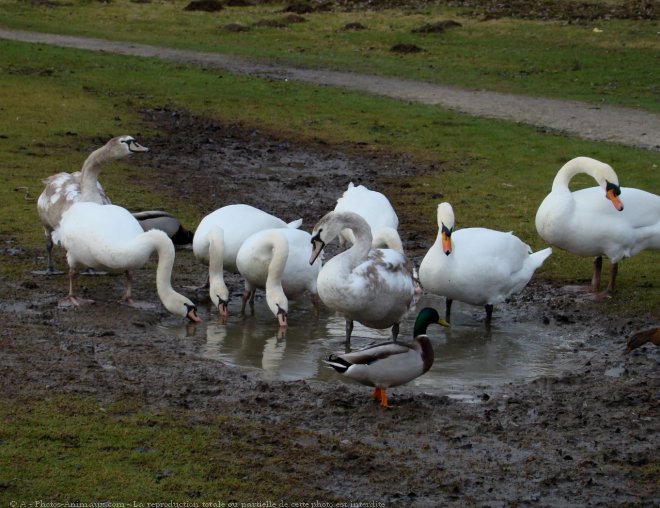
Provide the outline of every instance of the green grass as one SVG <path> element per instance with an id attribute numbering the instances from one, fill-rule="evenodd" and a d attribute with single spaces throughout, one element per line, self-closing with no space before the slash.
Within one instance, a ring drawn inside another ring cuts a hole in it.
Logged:
<path id="1" fill-rule="evenodd" d="M 511 123 L 477 119 L 431 107 L 323 87 L 238 76 L 214 70 L 136 58 L 0 41 L 0 244 L 42 251 L 43 239 L 34 201 L 42 189 L 41 179 L 53 173 L 78 169 L 91 150 L 117 134 L 156 135 L 141 119 L 141 108 L 170 106 L 298 139 L 321 139 L 333 144 L 361 142 L 368 149 L 406 153 L 436 169 L 409 181 L 391 196 L 404 224 L 422 223 L 429 246 L 435 236 L 435 209 L 440 199 L 453 202 L 459 228 L 478 225 L 513 231 L 536 249 L 545 246 L 534 230 L 534 214 L 559 167 L 572 156 L 588 155 L 613 164 L 623 184 L 660 193 L 657 153 L 562 136 Z M 541 95 L 554 95 L 646 107 L 658 111 L 656 83 L 657 27 L 651 23 L 606 22 L 603 36 L 582 27 L 505 20 L 486 24 L 465 20 L 465 30 L 416 39 L 407 30 L 422 20 L 406 15 L 388 23 L 381 13 L 309 17 L 312 21 L 286 30 L 259 29 L 245 36 L 225 34 L 216 28 L 240 11 L 229 9 L 216 17 L 180 11 L 185 2 L 74 2 L 71 6 L 49 9 L 22 2 L 0 0 L 0 19 L 7 26 L 128 39 L 175 46 L 226 51 L 293 63 L 326 65 Z M 0 506 L 12 501 L 217 500 L 313 496 L 303 481 L 306 462 L 298 466 L 272 459 L 271 447 L 296 450 L 297 429 L 279 432 L 239 419 L 188 412 L 141 410 L 134 400 L 106 406 L 87 399 L 64 397 L 41 401 L 0 399 Z M 622 263 L 617 297 L 599 306 L 602 311 L 626 319 L 634 315 L 657 316 L 660 300 L 658 252 L 646 252 Z M 150 190 L 151 175 L 117 162 L 103 173 L 103 185 L 116 202 L 128 206 L 159 206 L 163 199 Z M 589 278 L 592 262 L 556 250 L 537 275 L 542 278 L 573 282 Z M 403 37 L 438 52 L 435 57 L 394 57 L 385 50 L 391 42 Z M 193 203 L 171 200 L 167 207 L 191 225 L 202 218 Z M 335 26 L 357 17 L 378 33 L 338 33 Z M 0 275 L 20 282 L 29 265 L 0 263 Z M 606 96 L 598 83 L 604 76 L 617 81 Z M 273 6 L 245 10 L 251 17 L 266 16 Z M 574 186 L 593 185 L 587 178 L 579 178 Z M 557 40 L 569 33 L 573 47 Z M 341 42 L 336 51 L 327 48 L 336 39 Z M 538 73 L 520 71 L 534 66 Z"/>
<path id="2" fill-rule="evenodd" d="M 660 111 L 659 91 L 660 75 L 658 25 L 655 21 L 600 20 L 584 25 L 550 22 L 503 19 L 487 21 L 460 16 L 460 10 L 431 6 L 420 11 L 319 12 L 305 15 L 306 23 L 288 23 L 284 28 L 253 28 L 247 32 L 230 32 L 223 27 L 236 22 L 249 26 L 260 20 L 283 20 L 285 16 L 281 11 L 285 3 L 236 8 L 229 7 L 215 13 L 183 11 L 189 0 L 138 2 L 120 0 L 104 3 L 76 0 L 49 7 L 20 0 L 0 0 L 0 24 L 12 28 L 90 36 L 223 53 L 302 66 L 321 67 L 403 77 L 479 89 L 575 99 L 598 103 L 615 104 Z M 411 31 L 430 21 L 457 19 L 463 26 L 440 34 L 415 34 Z M 425 51 L 415 54 L 401 55 L 390 52 L 390 48 L 397 43 L 415 44 Z M 360 31 L 341 30 L 349 22 L 360 22 L 368 29 Z"/>
<path id="3" fill-rule="evenodd" d="M 42 189 L 41 179 L 57 171 L 78 169 L 91 148 L 120 133 L 140 134 L 150 129 L 139 120 L 139 108 L 172 105 L 228 122 L 238 122 L 301 139 L 323 139 L 330 143 L 361 142 L 369 149 L 407 153 L 441 168 L 413 181 L 391 197 L 404 220 L 424 223 L 430 244 L 435 234 L 435 208 L 439 199 L 431 197 L 440 192 L 454 205 L 460 227 L 479 225 L 514 232 L 537 249 L 544 246 L 534 229 L 534 212 L 550 188 L 555 173 L 567 159 L 584 154 L 608 162 L 617 170 L 623 185 L 659 192 L 657 153 L 545 133 L 514 123 L 473 118 L 436 108 L 330 88 L 232 75 L 227 73 L 145 59 L 0 41 L 0 68 L 4 69 L 1 84 L 6 100 L 0 106 L 0 165 L 5 185 L 0 188 L 0 230 L 23 247 L 42 248 L 43 238 L 33 201 Z M 660 303 L 659 264 L 648 260 L 657 259 L 657 251 L 623 261 L 619 279 L 618 311 L 654 312 Z M 134 169 L 103 171 L 103 183 L 115 201 L 130 208 L 157 206 L 163 201 L 149 190 L 150 176 Z M 590 261 L 556 251 L 538 275 L 562 281 L 589 277 Z M 201 217 L 193 204 L 173 201 L 169 207 L 189 224 L 197 224 Z M 576 186 L 592 185 L 588 178 L 576 179 Z M 7 265 L 10 276 L 19 277 L 20 271 Z"/>
<path id="4" fill-rule="evenodd" d="M 104 406 L 90 399 L 62 395 L 42 401 L 1 398 L 0 412 L 0 505 L 41 502 L 93 502 L 112 501 L 133 506 L 133 502 L 152 503 L 217 502 L 270 500 L 277 503 L 284 497 L 311 501 L 320 497 L 301 468 L 310 466 L 301 454 L 294 462 L 283 450 L 301 448 L 295 441 L 306 438 L 302 430 L 283 429 L 274 423 L 267 427 L 240 419 L 196 413 L 192 411 L 142 410 L 137 401 L 126 401 Z"/>

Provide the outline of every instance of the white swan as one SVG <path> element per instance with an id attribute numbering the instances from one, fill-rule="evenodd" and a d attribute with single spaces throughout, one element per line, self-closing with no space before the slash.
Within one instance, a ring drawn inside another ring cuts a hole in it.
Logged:
<path id="1" fill-rule="evenodd" d="M 454 231 L 455 223 L 453 209 L 449 203 L 440 203 L 437 209 L 437 218 L 439 230 L 438 237 L 423 259 L 419 269 L 420 282 L 425 289 L 432 293 L 446 297 L 446 319 L 449 320 L 452 301 L 457 300 L 474 305 L 486 306 L 486 324 L 489 325 L 494 305 L 502 302 L 525 287 L 535 272 L 552 252 L 550 247 L 532 254 L 531 248 L 510 232 L 503 232 L 482 228 L 467 228 Z"/>
<path id="2" fill-rule="evenodd" d="M 287 326 L 288 306 L 288 298 L 294 298 L 308 291 L 312 296 L 312 300 L 316 307 L 317 279 L 321 266 L 321 259 L 317 259 L 312 265 L 308 264 L 311 235 L 305 231 L 287 228 L 278 228 L 259 231 L 248 238 L 239 249 L 236 260 L 237 268 L 246 281 L 246 292 L 243 299 L 243 313 L 248 300 L 252 303 L 256 288 L 265 289 L 267 304 L 278 320 L 281 327 Z"/>
<path id="3" fill-rule="evenodd" d="M 553 182 L 552 189 L 540 205 L 536 215 L 535 224 L 539 235 L 550 244 L 580 256 L 595 257 L 591 288 L 595 292 L 599 290 L 603 255 L 611 259 L 610 280 L 604 296 L 611 295 L 614 290 L 619 261 L 647 249 L 660 249 L 660 196 L 636 188 L 620 187 L 618 177 L 610 165 L 587 157 L 577 157 L 567 162 L 558 172 Z M 572 177 L 580 173 L 585 173 L 593 177 L 599 186 L 570 192 L 569 184 Z"/>
<path id="4" fill-rule="evenodd" d="M 229 291 L 224 280 L 224 270 L 238 274 L 236 259 L 239 248 L 248 237 L 261 230 L 272 228 L 298 228 L 302 222 L 301 218 L 288 224 L 278 218 L 252 206 L 241 204 L 235 204 L 220 208 L 204 217 L 196 229 L 193 241 L 193 251 L 196 258 L 209 265 L 209 293 L 212 300 L 222 317 L 226 319 L 229 296 Z"/>
<path id="5" fill-rule="evenodd" d="M 369 189 L 363 185 L 355 186 L 351 181 L 347 189 L 337 201 L 334 212 L 353 212 L 363 217 L 370 227 L 372 236 L 372 248 L 393 248 L 403 254 L 403 247 L 397 231 L 399 221 L 396 213 L 387 197 L 381 193 Z M 355 239 L 353 233 L 349 228 L 340 233 L 339 240 L 342 246 L 354 244 Z"/>
<path id="6" fill-rule="evenodd" d="M 349 344 L 354 320 L 368 327 L 379 329 L 392 327 L 392 333 L 395 341 L 398 333 L 400 319 L 408 312 L 414 293 L 414 286 L 412 278 L 412 264 L 398 252 L 390 249 L 371 249 L 372 237 L 368 223 L 358 214 L 351 212 L 333 212 L 325 215 L 316 225 L 312 233 L 312 252 L 310 263 L 314 261 L 326 245 L 339 235 L 342 230 L 349 228 L 354 232 L 355 242 L 352 247 L 328 260 L 320 271 L 317 283 L 319 298 L 331 309 L 343 314 L 346 320 L 346 340 Z"/>
<path id="7" fill-rule="evenodd" d="M 139 145 L 132 136 L 122 135 L 111 139 L 102 147 L 92 152 L 85 161 L 80 171 L 72 173 L 59 173 L 42 180 L 47 185 L 37 200 L 38 214 L 43 225 L 46 238 L 47 258 L 47 269 L 44 273 L 55 273 L 52 262 L 53 232 L 59 225 L 63 213 L 74 203 L 80 201 L 86 201 L 101 204 L 109 204 L 110 202 L 98 181 L 98 177 L 103 166 L 109 162 L 123 158 L 131 154 L 149 151 L 146 147 Z"/>
<path id="8" fill-rule="evenodd" d="M 104 205 L 88 202 L 79 202 L 74 204 L 63 214 L 59 227 L 54 234 L 54 240 L 60 243 L 67 250 L 67 260 L 70 268 L 69 277 L 69 295 L 61 301 L 61 305 L 82 305 L 93 302 L 76 297 L 74 286 L 75 273 L 82 267 L 87 267 L 114 272 L 134 270 L 141 267 L 147 262 L 154 251 L 158 252 L 158 263 L 156 277 L 157 292 L 165 308 L 173 314 L 187 317 L 193 321 L 200 321 L 195 306 L 189 299 L 173 290 L 171 283 L 171 274 L 175 256 L 175 251 L 172 242 L 164 232 L 157 230 L 144 232 L 138 221 L 126 209 L 113 205 Z M 130 279 L 124 301 L 132 302 Z"/>

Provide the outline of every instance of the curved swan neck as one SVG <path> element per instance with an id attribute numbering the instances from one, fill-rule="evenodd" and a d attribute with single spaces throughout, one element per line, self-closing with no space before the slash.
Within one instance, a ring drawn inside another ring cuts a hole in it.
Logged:
<path id="1" fill-rule="evenodd" d="M 341 229 L 348 228 L 352 230 L 355 238 L 353 246 L 344 253 L 355 259 L 363 259 L 368 253 L 372 246 L 373 240 L 371 229 L 366 221 L 359 215 L 351 212 L 337 213 L 337 218 L 341 224 Z"/>
<path id="2" fill-rule="evenodd" d="M 282 280 L 289 253 L 289 245 L 287 240 L 282 233 L 275 230 L 268 235 L 266 245 L 272 250 L 271 259 L 268 268 L 268 274 L 266 282 L 266 288 L 267 292 L 271 290 L 281 290 L 282 286 Z"/>
<path id="3" fill-rule="evenodd" d="M 97 185 L 100 172 L 103 166 L 112 158 L 108 152 L 107 144 L 91 153 L 84 162 L 81 172 L 81 181 L 80 185 L 82 201 L 96 201 L 94 198 L 98 193 Z"/>
<path id="4" fill-rule="evenodd" d="M 385 227 L 378 232 L 378 234 L 373 237 L 372 244 L 372 248 L 388 248 L 396 251 L 403 255 L 404 255 L 403 245 L 400 237 L 395 229 L 391 227 Z"/>
<path id="5" fill-rule="evenodd" d="M 130 154 L 129 148 L 125 141 L 121 140 L 125 138 L 120 136 L 112 139 L 103 146 L 93 151 L 86 159 L 81 170 L 81 201 L 98 201 L 98 188 L 97 190 L 98 178 L 102 167 L 110 161 L 120 159 Z"/>
<path id="6" fill-rule="evenodd" d="M 229 292 L 224 279 L 224 231 L 219 225 L 214 225 L 209 231 L 207 236 L 208 244 L 209 270 L 209 294 L 214 303 L 218 304 L 215 299 L 227 301 L 229 296 Z"/>
<path id="7" fill-rule="evenodd" d="M 581 173 L 587 174 L 594 178 L 599 185 L 604 188 L 608 182 L 619 186 L 618 177 L 611 166 L 595 159 L 587 157 L 577 157 L 567 162 L 558 172 L 553 182 L 552 190 L 555 191 L 568 189 L 569 183 L 574 176 Z"/>
<path id="8" fill-rule="evenodd" d="M 157 230 L 149 230 L 137 238 L 151 248 L 151 252 L 156 251 L 158 255 L 158 259 L 156 277 L 156 282 L 157 292 L 163 304 L 167 310 L 176 315 L 186 316 L 186 308 L 184 303 L 192 303 L 185 297 L 174 290 L 171 284 L 171 276 L 175 258 L 175 248 L 170 238 L 163 231 Z"/>

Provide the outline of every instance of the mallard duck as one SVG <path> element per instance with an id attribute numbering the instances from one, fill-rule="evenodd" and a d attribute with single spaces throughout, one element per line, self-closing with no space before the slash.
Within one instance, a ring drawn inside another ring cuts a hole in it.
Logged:
<path id="1" fill-rule="evenodd" d="M 278 320 L 280 327 L 286 327 L 288 314 L 288 298 L 294 298 L 308 291 L 314 300 L 317 293 L 317 279 L 321 266 L 321 259 L 317 259 L 311 266 L 308 262 L 311 235 L 304 231 L 288 228 L 278 228 L 259 231 L 245 240 L 237 253 L 236 264 L 239 272 L 246 280 L 246 291 L 243 299 L 242 312 L 244 313 L 247 302 L 251 303 L 253 309 L 253 299 L 257 288 L 265 289 L 267 305 Z"/>
<path id="2" fill-rule="evenodd" d="M 346 322 L 346 341 L 349 345 L 353 327 L 353 321 L 357 321 L 370 328 L 382 329 L 391 327 L 394 341 L 398 334 L 399 322 L 408 311 L 414 295 L 414 285 L 412 277 L 412 264 L 400 253 L 391 249 L 371 249 L 372 237 L 369 225 L 361 216 L 353 212 L 338 212 L 332 211 L 324 216 L 316 225 L 312 233 L 312 254 L 310 258 L 310 264 L 314 262 L 326 245 L 337 237 L 342 230 L 349 228 L 354 232 L 355 242 L 351 248 L 338 254 L 325 263 L 318 276 L 317 284 L 319 297 L 327 307 L 344 315 Z"/>
<path id="3" fill-rule="evenodd" d="M 430 338 L 426 335 L 428 326 L 434 323 L 444 326 L 450 325 L 440 317 L 435 309 L 427 307 L 419 311 L 414 325 L 413 340 L 411 344 L 393 342 L 373 346 L 360 351 L 337 355 L 331 355 L 326 362 L 338 372 L 362 384 L 375 387 L 373 394 L 373 399 L 380 399 L 381 407 L 389 407 L 386 393 L 386 389 L 407 383 L 427 372 L 434 363 L 434 353 Z"/>
<path id="4" fill-rule="evenodd" d="M 156 284 L 159 297 L 167 310 L 176 315 L 185 316 L 192 321 L 200 321 L 196 307 L 189 299 L 173 290 L 171 283 L 171 275 L 176 252 L 171 239 L 163 232 L 158 230 L 144 231 L 137 220 L 126 209 L 113 205 L 102 205 L 90 202 L 76 202 L 63 214 L 59 227 L 54 233 L 54 240 L 60 243 L 67 250 L 67 260 L 70 268 L 69 277 L 69 295 L 59 302 L 61 306 L 79 306 L 94 302 L 76 296 L 74 281 L 76 273 L 82 266 L 113 272 L 127 272 L 141 267 L 147 262 L 154 251 L 158 252 L 158 262 L 156 276 Z M 130 276 L 124 302 L 133 305 L 131 282 Z"/>
<path id="5" fill-rule="evenodd" d="M 648 342 L 660 346 L 660 327 L 656 327 L 650 329 L 638 332 L 632 335 L 627 341 L 625 353 L 628 353 L 634 349 L 639 347 Z"/>
<path id="6" fill-rule="evenodd" d="M 224 280 L 224 270 L 238 274 L 236 259 L 239 250 L 244 241 L 253 234 L 264 229 L 277 228 L 297 228 L 303 223 L 301 219 L 290 223 L 286 223 L 280 219 L 266 212 L 251 206 L 243 204 L 233 204 L 218 209 L 204 217 L 196 229 L 193 241 L 193 250 L 195 257 L 209 265 L 209 294 L 221 317 L 226 320 L 228 313 L 227 307 L 229 298 L 229 291 Z"/>
<path id="7" fill-rule="evenodd" d="M 80 171 L 72 173 L 59 173 L 42 180 L 46 186 L 37 201 L 38 214 L 43 225 L 46 238 L 47 260 L 47 269 L 43 272 L 33 272 L 51 274 L 55 273 L 52 260 L 53 232 L 58 227 L 63 214 L 71 205 L 79 201 L 84 201 L 102 204 L 111 203 L 98 180 L 102 167 L 109 162 L 123 158 L 134 153 L 148 152 L 148 148 L 141 145 L 131 136 L 123 135 L 111 139 L 102 147 L 92 152 L 85 161 Z"/>
<path id="8" fill-rule="evenodd" d="M 419 272 L 420 281 L 423 287 L 432 293 L 446 297 L 446 319 L 449 320 L 452 301 L 457 300 L 471 304 L 485 306 L 486 312 L 486 325 L 490 323 L 494 305 L 502 302 L 525 287 L 537 269 L 552 252 L 550 248 L 533 253 L 528 245 L 509 232 L 502 232 L 484 228 L 467 228 L 454 231 L 455 225 L 454 213 L 450 204 L 445 202 L 438 205 L 437 216 L 439 231 L 437 239 L 422 261 Z"/>
<path id="9" fill-rule="evenodd" d="M 171 239 L 174 245 L 189 245 L 193 242 L 194 233 L 184 228 L 179 219 L 166 211 L 158 210 L 151 210 L 147 211 L 133 212 L 133 216 L 138 220 L 144 231 L 148 231 L 153 229 L 157 229 L 165 232 Z"/>
<path id="10" fill-rule="evenodd" d="M 567 162 L 558 172 L 554 179 L 551 191 L 542 202 L 537 212 L 535 222 L 538 233 L 546 242 L 576 255 L 595 258 L 591 287 L 592 292 L 599 292 L 601 280 L 602 256 L 607 256 L 611 262 L 609 283 L 605 292 L 600 296 L 609 296 L 614 292 L 619 260 L 634 255 L 645 249 L 660 249 L 660 196 L 636 188 L 620 187 L 617 175 L 610 165 L 588 157 L 577 157 Z M 574 176 L 583 172 L 593 177 L 599 186 L 570 192 L 569 183 Z"/>

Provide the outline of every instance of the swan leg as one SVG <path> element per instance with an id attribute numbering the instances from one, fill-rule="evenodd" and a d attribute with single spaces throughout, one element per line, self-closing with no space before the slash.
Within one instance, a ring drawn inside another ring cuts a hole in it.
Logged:
<path id="1" fill-rule="evenodd" d="M 242 299 L 241 315 L 244 315 L 246 306 L 249 302 L 251 310 L 251 314 L 254 315 L 254 301 L 256 293 L 256 289 L 250 287 L 246 282 L 246 285 Z"/>
<path id="2" fill-rule="evenodd" d="M 612 295 L 614 291 L 615 287 L 615 283 L 616 277 L 618 273 L 618 262 L 616 263 L 611 263 L 610 270 L 610 279 L 606 292 L 607 295 Z"/>
<path id="3" fill-rule="evenodd" d="M 129 305 L 134 303 L 132 296 L 132 287 L 133 279 L 132 274 L 129 270 L 125 271 L 126 279 L 126 290 L 122 299 L 122 302 Z"/>
<path id="4" fill-rule="evenodd" d="M 133 277 L 131 271 L 127 270 L 125 271 L 126 281 L 126 290 L 120 302 L 121 303 L 130 307 L 137 309 L 147 310 L 151 310 L 155 308 L 155 304 L 147 302 L 135 301 L 132 296 Z"/>
<path id="5" fill-rule="evenodd" d="M 486 306 L 485 304 L 486 316 L 486 323 L 489 324 L 491 323 L 494 306 L 491 304 L 487 304 Z"/>
<path id="6" fill-rule="evenodd" d="M 602 256 L 598 256 L 594 258 L 593 263 L 594 270 L 593 273 L 591 287 L 593 292 L 597 292 L 599 290 L 601 282 L 602 261 Z"/>
<path id="7" fill-rule="evenodd" d="M 76 296 L 75 285 L 75 281 L 77 274 L 76 270 L 71 269 L 68 276 L 69 278 L 69 294 L 58 302 L 58 307 L 69 307 L 73 306 L 75 307 L 82 306 L 94 303 L 94 300 L 88 299 L 84 299 Z"/>
<path id="8" fill-rule="evenodd" d="M 317 294 L 310 294 L 310 299 L 314 308 L 317 319 L 320 315 L 320 300 Z"/>
<path id="9" fill-rule="evenodd" d="M 395 323 L 392 327 L 392 333 L 393 341 L 396 342 L 398 337 L 399 331 L 399 327 L 400 329 L 399 323 Z"/>
<path id="10" fill-rule="evenodd" d="M 354 324 L 353 320 L 347 319 L 346 318 L 345 330 L 347 347 L 349 347 Z"/>
<path id="11" fill-rule="evenodd" d="M 32 274 L 37 275 L 59 275 L 65 273 L 54 269 L 53 261 L 52 256 L 52 251 L 54 244 L 51 235 L 48 233 L 46 233 L 46 246 L 47 262 L 47 266 L 45 270 L 37 270 L 31 271 Z"/>
<path id="12" fill-rule="evenodd" d="M 446 311 L 445 318 L 448 323 L 450 320 L 451 307 L 453 302 L 454 301 L 450 299 L 446 299 Z"/>
<path id="13" fill-rule="evenodd" d="M 376 400 L 380 399 L 381 397 L 381 393 L 382 389 L 381 388 L 376 386 L 372 395 L 372 398 Z"/>

